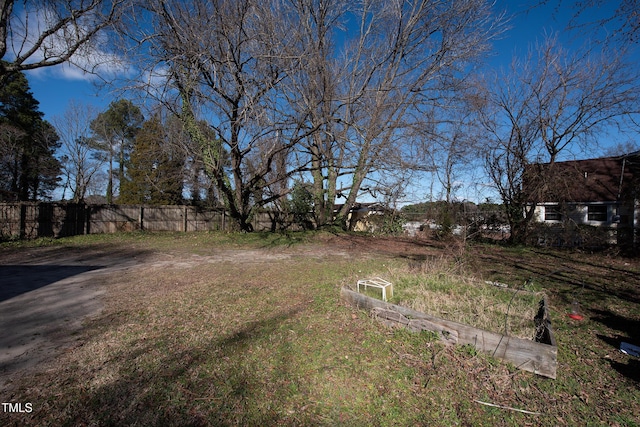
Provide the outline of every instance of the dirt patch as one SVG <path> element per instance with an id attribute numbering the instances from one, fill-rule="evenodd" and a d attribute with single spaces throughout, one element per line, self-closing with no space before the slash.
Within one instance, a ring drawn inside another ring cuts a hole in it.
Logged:
<path id="1" fill-rule="evenodd" d="M 448 242 L 440 241 L 436 241 L 431 239 L 385 236 L 376 236 L 346 234 L 342 235 L 332 235 L 324 238 L 323 242 L 334 250 L 340 250 L 354 254 L 365 254 L 369 253 L 396 257 L 400 256 L 412 260 L 423 260 L 436 254 L 452 253 L 460 250 L 460 243 L 452 240 Z"/>
<path id="2" fill-rule="evenodd" d="M 0 390 L 6 401 L 33 402 L 33 414 L 14 414 L 2 425 L 125 424 L 168 425 L 270 424 L 313 425 L 317 424 L 492 425 L 560 424 L 632 425 L 638 414 L 637 361 L 617 350 L 621 342 L 637 343 L 639 327 L 638 297 L 640 265 L 637 260 L 561 251 L 547 251 L 476 244 L 461 249 L 456 242 L 425 242 L 362 236 L 302 235 L 138 234 L 68 240 L 71 248 L 19 249 L 14 253 L 0 252 L 0 264 L 11 265 L 4 275 L 21 275 L 33 267 L 43 281 L 22 293 L 7 295 L 1 304 L 44 290 L 83 286 L 78 279 L 87 278 L 87 296 L 105 306 L 99 314 L 78 326 L 75 336 L 66 325 L 46 338 L 50 342 L 69 340 L 66 348 L 44 343 L 39 348 L 51 348 L 48 359 L 31 372 L 21 371 L 15 381 Z M 514 372 L 514 367 L 488 360 L 469 346 L 443 347 L 421 335 L 383 329 L 363 312 L 342 306 L 335 295 L 341 285 L 375 274 L 385 274 L 404 266 L 410 276 L 440 265 L 442 272 L 518 285 L 531 278 L 549 294 L 550 314 L 558 342 L 558 378 L 554 381 Z M 519 408 L 541 413 L 539 418 L 485 409 L 474 403 L 477 399 L 510 408 Z M 579 298 L 584 320 L 577 323 L 566 316 L 574 298 Z M 106 259 L 116 256 L 135 265 L 119 270 Z M 98 243 L 116 241 L 117 245 L 98 247 Z M 91 296 L 91 285 L 104 292 Z M 36 349 L 22 355 L 29 359 Z"/>
<path id="3" fill-rule="evenodd" d="M 312 250 L 311 248 L 301 248 L 295 251 L 291 250 L 279 251 L 259 249 L 236 250 L 230 249 L 212 253 L 211 255 L 183 254 L 165 254 L 158 259 L 151 262 L 147 262 L 147 267 L 152 268 L 162 268 L 166 267 L 179 268 L 191 268 L 198 265 L 221 263 L 227 262 L 232 263 L 266 263 L 283 261 L 301 257 L 322 258 L 327 257 L 327 250 L 320 251 L 316 248 Z M 350 255 L 347 252 L 341 251 L 331 251 L 331 256 L 346 257 Z"/>
<path id="4" fill-rule="evenodd" d="M 128 274 L 140 271 L 165 271 L 169 269 L 190 269 L 199 265 L 263 263 L 273 263 L 296 258 L 350 257 L 350 251 L 338 249 L 329 250 L 313 245 L 290 248 L 264 249 L 244 249 L 212 248 L 209 255 L 191 254 L 182 247 L 162 254 L 151 250 L 126 248 L 115 245 L 98 245 L 84 248 L 55 246 L 0 253 L 1 264 L 0 269 L 0 322 L 3 326 L 3 333 L 0 337 L 0 372 L 4 378 L 0 385 L 0 390 L 21 372 L 36 368 L 40 364 L 53 359 L 62 351 L 79 344 L 76 340 L 85 318 L 98 315 L 104 307 L 104 298 L 109 289 L 126 280 Z"/>
<path id="5" fill-rule="evenodd" d="M 81 327 L 84 317 L 96 315 L 102 308 L 102 297 L 105 293 L 110 275 L 117 271 L 125 271 L 138 265 L 146 258 L 142 252 L 121 250 L 116 252 L 99 248 L 87 249 L 51 248 L 32 249 L 9 254 L 3 254 L 0 269 L 0 323 L 3 327 L 3 332 L 0 336 L 0 372 L 4 378 L 0 389 L 18 372 L 36 367 L 41 363 L 54 357 L 57 353 L 74 344 L 76 334 Z"/>

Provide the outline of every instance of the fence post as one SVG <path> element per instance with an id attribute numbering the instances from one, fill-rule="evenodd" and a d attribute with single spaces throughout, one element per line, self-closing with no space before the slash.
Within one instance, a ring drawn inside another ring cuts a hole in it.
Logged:
<path id="1" fill-rule="evenodd" d="M 24 202 L 20 202 L 19 205 L 20 213 L 19 232 L 19 236 L 20 240 L 25 239 L 26 237 L 26 207 Z"/>
<path id="2" fill-rule="evenodd" d="M 144 230 L 144 223 L 143 225 L 144 217 L 144 206 L 142 205 L 140 205 L 139 212 L 139 216 L 138 220 L 139 226 L 141 231 Z"/>
<path id="3" fill-rule="evenodd" d="M 84 217 L 83 230 L 83 234 L 85 235 L 89 234 L 90 230 L 90 216 L 91 210 L 90 205 L 84 204 L 84 212 L 83 219 Z"/>
<path id="4" fill-rule="evenodd" d="M 186 233 L 188 230 L 188 206 L 185 205 L 183 208 L 184 216 L 184 232 Z"/>

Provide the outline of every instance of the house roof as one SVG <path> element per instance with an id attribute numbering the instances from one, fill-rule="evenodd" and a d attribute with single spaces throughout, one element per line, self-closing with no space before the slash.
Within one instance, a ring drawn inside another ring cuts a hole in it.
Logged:
<path id="1" fill-rule="evenodd" d="M 640 152 L 620 156 L 591 159 L 540 164 L 531 164 L 526 168 L 523 180 L 523 189 L 530 202 L 613 202 L 630 197 L 636 197 L 640 178 Z"/>

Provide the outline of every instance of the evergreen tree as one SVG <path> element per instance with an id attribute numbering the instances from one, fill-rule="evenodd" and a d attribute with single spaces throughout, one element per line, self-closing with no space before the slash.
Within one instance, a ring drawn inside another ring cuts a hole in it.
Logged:
<path id="1" fill-rule="evenodd" d="M 8 77 L 5 85 L 0 88 L 0 188 L 6 194 L 11 194 L 13 198 L 24 201 L 48 198 L 58 182 L 61 171 L 61 164 L 54 156 L 56 149 L 60 147 L 59 137 L 52 125 L 43 119 L 43 113 L 38 110 L 39 102 L 33 97 L 26 77 L 21 73 L 15 73 Z"/>
<path id="2" fill-rule="evenodd" d="M 125 166 L 130 154 L 135 136 L 139 130 L 144 118 L 139 108 L 130 101 L 123 99 L 111 103 L 108 109 L 93 120 L 90 126 L 94 136 L 92 140 L 95 149 L 101 152 L 103 159 L 109 163 L 107 194 L 107 203 L 113 203 L 114 187 L 114 174 L 119 181 L 121 186 L 126 181 Z M 118 171 L 114 170 L 114 162 L 118 162 Z"/>
<path id="3" fill-rule="evenodd" d="M 122 183 L 121 192 L 119 200 L 122 203 L 177 204 L 182 204 L 183 176 L 185 161 L 185 157 L 179 148 L 170 143 L 170 137 L 158 114 L 149 120 L 143 123 L 142 127 L 136 136 L 130 158 L 127 164 L 128 180 Z"/>

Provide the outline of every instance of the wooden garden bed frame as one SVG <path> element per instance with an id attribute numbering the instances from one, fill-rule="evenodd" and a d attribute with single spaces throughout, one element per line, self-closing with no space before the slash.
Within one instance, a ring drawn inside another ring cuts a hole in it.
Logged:
<path id="1" fill-rule="evenodd" d="M 437 332 L 445 343 L 464 344 L 472 345 L 478 350 L 514 364 L 517 368 L 550 378 L 555 379 L 557 368 L 557 347 L 548 314 L 546 296 L 541 300 L 538 312 L 534 319 L 537 331 L 536 335 L 537 341 L 523 339 L 488 331 L 452 321 L 446 320 L 404 307 L 366 296 L 346 287 L 341 288 L 341 299 L 355 307 L 369 311 L 389 325 L 396 325 L 415 330 L 428 330 Z"/>

